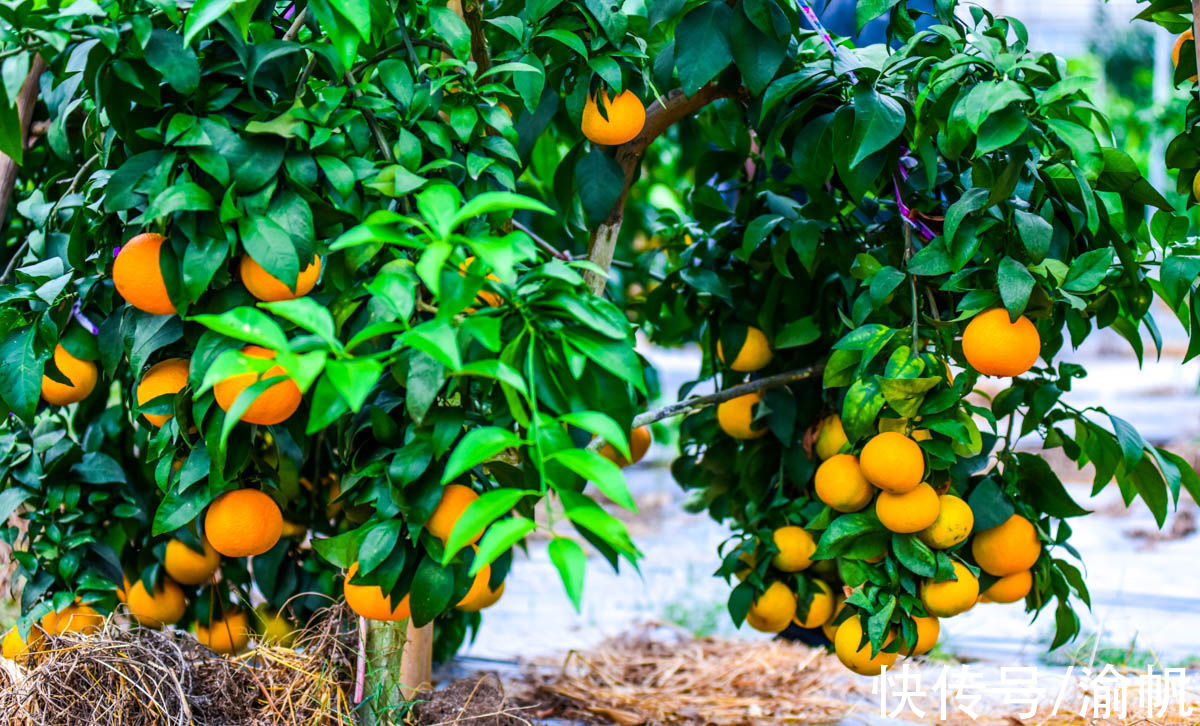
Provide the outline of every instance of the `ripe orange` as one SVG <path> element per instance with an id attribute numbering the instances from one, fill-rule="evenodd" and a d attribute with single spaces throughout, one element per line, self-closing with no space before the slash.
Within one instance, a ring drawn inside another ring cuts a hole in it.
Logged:
<path id="1" fill-rule="evenodd" d="M 1197 173 L 1193 178 L 1192 185 L 1192 189 L 1193 197 L 1198 201 L 1200 201 L 1200 173 Z"/>
<path id="2" fill-rule="evenodd" d="M 131 613 L 141 625 L 156 628 L 177 623 L 184 615 L 186 608 L 186 601 L 182 590 L 179 585 L 172 581 L 164 578 L 159 587 L 154 590 L 153 594 L 149 593 L 140 579 L 130 587 L 127 593 L 127 604 Z"/>
<path id="3" fill-rule="evenodd" d="M 287 420 L 297 409 L 301 401 L 301 393 L 294 380 L 287 378 L 270 386 L 257 397 L 243 413 L 240 420 L 251 424 L 274 425 Z M 213 391 L 217 403 L 224 411 L 228 411 L 242 392 L 259 381 L 286 375 L 282 366 L 275 365 L 261 375 L 250 373 L 234 375 L 215 384 Z M 243 353 L 252 357 L 264 359 L 275 359 L 275 351 L 255 345 L 249 345 L 242 349 Z"/>
<path id="4" fill-rule="evenodd" d="M 866 479 L 880 489 L 893 494 L 903 494 L 916 488 L 923 481 L 925 469 L 923 454 L 918 444 L 908 437 L 898 432 L 884 432 L 872 437 L 863 448 L 859 458 L 860 467 Z"/>
<path id="5" fill-rule="evenodd" d="M 802 617 L 799 611 L 801 606 L 797 606 L 797 612 L 793 622 L 800 627 L 810 629 L 824 626 L 834 615 L 835 599 L 832 590 L 828 584 L 822 580 L 813 580 L 819 591 L 813 593 L 806 611 Z"/>
<path id="6" fill-rule="evenodd" d="M 760 370 L 769 364 L 773 356 L 769 341 L 763 331 L 755 327 L 748 327 L 746 337 L 734 361 L 728 365 L 732 370 L 740 372 L 751 372 Z M 721 343 L 718 339 L 717 348 L 717 354 L 722 363 L 726 363 Z"/>
<path id="7" fill-rule="evenodd" d="M 990 376 L 1007 377 L 1019 376 L 1028 371 L 1036 361 L 1040 353 L 1040 336 L 1034 324 L 1023 315 L 1018 317 L 1015 323 L 1010 321 L 1008 312 L 1001 308 L 995 308 L 976 315 L 967 326 L 962 337 L 963 352 L 969 364 L 979 373 Z"/>
<path id="8" fill-rule="evenodd" d="M 187 384 L 189 372 L 189 360 L 181 358 L 169 358 L 151 366 L 143 375 L 136 391 L 137 402 L 139 407 L 160 396 L 179 393 Z M 147 421 L 156 427 L 160 427 L 172 416 L 168 414 L 143 414 Z"/>
<path id="9" fill-rule="evenodd" d="M 853 615 L 838 626 L 833 640 L 836 656 L 850 670 L 861 675 L 872 676 L 879 675 L 885 666 L 891 668 L 898 657 L 897 653 L 889 653 L 881 651 L 873 656 L 871 655 L 872 647 L 869 642 L 861 647 L 864 631 L 859 617 Z M 885 640 L 885 645 L 895 638 L 893 632 Z"/>
<path id="10" fill-rule="evenodd" d="M 977 533 L 972 542 L 972 552 L 976 562 L 983 570 L 998 577 L 1010 575 L 1031 568 L 1037 560 L 1043 549 L 1033 524 L 1023 517 L 1014 514 L 1003 524 Z"/>
<path id="11" fill-rule="evenodd" d="M 71 381 L 71 385 L 61 383 L 44 374 L 41 380 L 41 397 L 52 405 L 64 406 L 84 400 L 95 388 L 98 378 L 98 367 L 93 361 L 76 358 L 61 345 L 57 345 L 53 354 L 54 364 L 62 375 Z"/>
<path id="12" fill-rule="evenodd" d="M 754 392 L 731 399 L 719 404 L 717 408 L 718 425 L 728 435 L 736 439 L 754 439 L 765 435 L 769 430 L 764 422 L 754 423 L 753 418 L 754 406 L 762 401 L 762 395 L 758 392 Z"/>
<path id="13" fill-rule="evenodd" d="M 777 633 L 785 629 L 796 615 L 797 601 L 795 595 L 787 585 L 776 580 L 770 584 L 765 591 L 754 600 L 746 615 L 745 621 L 753 628 L 762 632 Z"/>
<path id="14" fill-rule="evenodd" d="M 939 511 L 935 521 L 917 535 L 926 545 L 934 549 L 946 549 L 954 546 L 966 539 L 972 531 L 974 520 L 973 512 L 965 501 L 954 495 L 944 494 L 939 497 Z"/>
<path id="15" fill-rule="evenodd" d="M 927 654 L 936 644 L 940 634 L 940 624 L 937 617 L 929 616 L 927 617 L 914 617 L 917 634 L 917 640 L 912 649 L 904 653 L 910 656 L 917 656 Z"/>
<path id="16" fill-rule="evenodd" d="M 198 641 L 215 652 L 221 654 L 234 654 L 242 650 L 248 645 L 251 634 L 248 618 L 244 612 L 238 611 L 226 614 L 224 618 L 210 621 L 207 627 L 197 624 L 195 634 Z"/>
<path id="17" fill-rule="evenodd" d="M 1193 29 L 1189 28 L 1180 35 L 1175 42 L 1172 51 L 1172 59 L 1173 67 L 1178 67 L 1183 45 L 1186 41 L 1193 40 L 1194 36 Z M 1188 79 L 1193 82 L 1197 81 L 1198 77 L 1194 75 Z"/>
<path id="18" fill-rule="evenodd" d="M 652 441 L 649 425 L 634 428 L 629 437 L 629 446 L 632 460 L 626 460 L 611 444 L 606 443 L 600 448 L 599 453 L 622 468 L 639 462 L 647 453 Z"/>
<path id="19" fill-rule="evenodd" d="M 485 290 L 481 290 L 476 297 L 476 301 L 487 306 L 494 307 L 498 307 L 503 303 L 503 299 L 499 294 Z M 466 276 L 475 259 L 474 255 L 465 259 L 459 266 L 459 274 Z M 493 273 L 489 273 L 486 277 L 487 280 L 497 282 L 501 281 L 499 277 Z"/>
<path id="20" fill-rule="evenodd" d="M 501 598 L 505 589 L 505 582 L 501 582 L 498 588 L 492 591 L 491 590 L 469 603 L 460 603 L 457 607 L 460 611 L 469 612 L 477 612 L 495 605 Z"/>
<path id="21" fill-rule="evenodd" d="M 850 454 L 836 454 L 823 462 L 818 468 L 815 475 L 815 491 L 820 500 L 835 510 L 841 512 L 855 512 L 861 510 L 871 501 L 874 491 L 870 484 L 863 475 L 858 458 Z"/>
<path id="22" fill-rule="evenodd" d="M 895 494 L 885 491 L 880 492 L 876 500 L 875 509 L 878 519 L 888 530 L 898 533 L 911 533 L 918 532 L 932 525 L 938 516 L 940 503 L 936 492 L 929 484 L 922 482 L 913 489 L 902 494 Z"/>
<path id="23" fill-rule="evenodd" d="M 774 530 L 772 538 L 779 551 L 772 557 L 772 564 L 778 569 L 785 572 L 797 572 L 808 568 L 812 563 L 811 557 L 816 549 L 816 542 L 810 533 L 801 527 L 797 526 L 784 526 Z"/>
<path id="24" fill-rule="evenodd" d="M 203 553 L 196 552 L 183 542 L 177 539 L 172 539 L 167 543 L 163 562 L 165 571 L 176 582 L 187 585 L 199 585 L 210 580 L 220 566 L 220 556 L 205 537 L 202 539 Z"/>
<path id="25" fill-rule="evenodd" d="M 601 114 L 595 95 L 589 95 L 582 114 L 581 129 L 584 135 L 594 143 L 602 145 L 618 145 L 626 143 L 636 138 L 643 128 L 646 116 L 644 106 L 639 98 L 631 91 L 627 89 L 610 101 L 607 89 L 601 89 L 600 102 L 604 104 L 606 118 Z"/>
<path id="26" fill-rule="evenodd" d="M 1013 574 L 1005 576 L 996 581 L 981 594 L 980 601 L 1006 604 L 1016 602 L 1025 598 L 1032 588 L 1033 578 L 1030 570 L 1022 570 Z"/>
<path id="27" fill-rule="evenodd" d="M 239 273 L 244 287 L 258 300 L 270 302 L 290 300 L 305 296 L 312 290 L 319 278 L 321 270 L 321 258 L 315 254 L 312 262 L 299 272 L 294 290 L 260 266 L 249 254 L 243 254 L 239 264 Z"/>
<path id="28" fill-rule="evenodd" d="M 114 262 L 112 275 L 115 288 L 121 297 L 136 308 L 155 315 L 168 315 L 178 312 L 169 297 L 160 266 L 160 251 L 165 238 L 157 233 L 145 233 L 134 236 L 122 246 Z"/>
<path id="29" fill-rule="evenodd" d="M 468 507 L 478 498 L 478 494 L 466 486 L 455 484 L 444 486 L 442 497 L 433 513 L 425 524 L 425 529 L 445 543 L 448 539 L 459 519 Z M 468 544 L 473 544 L 479 540 L 483 533 L 482 529 L 469 540 Z"/>
<path id="30" fill-rule="evenodd" d="M 28 641 L 22 639 L 16 627 L 12 628 L 4 635 L 0 649 L 4 658 L 15 661 L 20 660 L 27 656 L 31 655 L 39 649 L 44 636 L 42 630 L 35 625 L 30 629 Z"/>
<path id="31" fill-rule="evenodd" d="M 403 620 L 411 615 L 409 594 L 405 595 L 395 607 L 391 607 L 389 596 L 385 596 L 381 588 L 375 585 L 352 585 L 350 581 L 358 571 L 358 563 L 354 562 L 349 569 L 344 580 L 344 593 L 347 604 L 355 612 L 361 616 L 371 620 L 388 621 Z"/>
<path id="32" fill-rule="evenodd" d="M 297 633 L 293 624 L 283 614 L 270 610 L 263 604 L 254 609 L 254 631 L 259 637 L 260 642 L 275 646 L 289 647 L 294 643 Z"/>
<path id="33" fill-rule="evenodd" d="M 261 491 L 252 489 L 239 489 L 223 493 L 210 504 L 204 520 L 205 535 L 215 550 L 221 554 L 230 557 L 241 557 L 261 554 L 271 549 L 280 539 L 282 531 L 282 517 L 279 507 L 270 496 Z"/>
<path id="34" fill-rule="evenodd" d="M 488 585 L 491 575 L 491 568 L 489 564 L 483 566 L 475 575 L 471 586 L 466 594 L 455 606 L 458 610 L 469 611 L 476 611 L 480 609 L 477 605 L 491 596 L 492 592 Z M 479 547 L 474 547 L 477 554 Z"/>
<path id="35" fill-rule="evenodd" d="M 848 442 L 840 416 L 832 414 L 822 420 L 819 426 L 815 447 L 816 456 L 822 460 L 827 460 L 839 453 Z"/>
<path id="36" fill-rule="evenodd" d="M 61 635 L 67 632 L 73 632 L 87 634 L 98 632 L 105 622 L 105 618 L 89 605 L 72 604 L 57 612 L 47 613 L 41 620 L 41 627 L 46 633 L 54 635 Z"/>
<path id="37" fill-rule="evenodd" d="M 845 596 L 839 592 L 836 596 L 834 609 L 828 621 L 822 627 L 823 632 L 828 640 L 832 643 L 835 639 L 837 629 L 841 623 L 835 625 L 834 623 L 845 607 Z"/>
<path id="38" fill-rule="evenodd" d="M 931 615 L 938 617 L 951 617 L 967 611 L 976 603 L 979 593 L 979 583 L 974 574 L 963 564 L 956 561 L 953 565 L 955 579 L 942 582 L 927 580 L 921 586 L 921 599 L 926 611 Z"/>

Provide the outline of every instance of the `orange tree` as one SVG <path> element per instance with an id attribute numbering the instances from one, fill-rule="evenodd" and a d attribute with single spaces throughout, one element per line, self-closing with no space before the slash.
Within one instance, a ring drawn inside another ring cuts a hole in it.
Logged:
<path id="1" fill-rule="evenodd" d="M 612 109 L 625 108 L 619 62 L 643 57 L 633 39 L 581 40 L 597 22 L 583 7 L 546 1 L 524 11 L 539 31 L 536 39 L 516 18 L 496 12 L 486 39 L 475 6 L 315 0 L 306 4 L 206 0 L 193 4 L 81 0 L 67 8 L 30 2 L 0 9 L 7 120 L 0 148 L 21 165 L 6 240 L 9 263 L 3 277 L 1 516 L 21 522 L 3 533 L 16 550 L 23 611 L 15 637 L 29 639 L 31 628 L 82 627 L 123 600 L 142 624 L 191 626 L 214 650 L 238 650 L 256 625 L 244 609 L 259 594 L 267 601 L 260 636 L 287 602 L 301 618 L 326 601 L 310 593 L 345 594 L 353 610 L 370 619 L 425 625 L 440 617 L 443 653 L 452 652 L 502 591 L 514 548 L 537 528 L 551 532 L 550 553 L 571 599 L 579 606 L 587 541 L 613 563 L 641 557 L 621 523 L 582 490 L 587 480 L 612 503 L 634 507 L 617 465 L 582 445 L 597 435 L 627 459 L 629 423 L 648 392 L 628 321 L 616 306 L 591 293 L 582 277 L 597 267 L 546 253 L 514 225 L 513 214 L 548 215 L 556 210 L 514 190 L 540 138 L 579 146 L 588 91 L 605 76 L 614 90 Z M 39 118 L 46 137 L 25 147 L 19 121 Z M 612 116 L 600 111 L 588 128 L 629 137 Z M 18 99 L 26 76 L 34 93 Z"/>
<path id="2" fill-rule="evenodd" d="M 1036 441 L 1093 470 L 1096 491 L 1115 481 L 1126 503 L 1140 496 L 1161 524 L 1183 488 L 1200 494 L 1200 478 L 1180 456 L 1147 444 L 1130 424 L 1100 408 L 1080 410 L 1062 399 L 1085 369 L 1056 359 L 1065 345 L 1077 345 L 1096 329 L 1109 327 L 1129 342 L 1140 361 L 1146 334 L 1156 347 L 1161 339 L 1148 309 L 1156 292 L 1194 333 L 1195 249 L 1182 239 L 1187 226 L 1111 139 L 1104 120 L 1057 57 L 1028 50 L 1023 25 L 976 8 L 959 17 L 951 3 L 940 5 L 929 29 L 915 30 L 919 14 L 902 4 L 858 3 L 858 25 L 887 14 L 890 47 L 836 49 L 781 3 L 692 3 L 673 27 L 675 58 L 655 63 L 655 75 L 677 73 L 686 94 L 715 86 L 722 98 L 675 132 L 680 154 L 662 157 L 650 175 L 659 186 L 671 185 L 682 204 L 663 205 L 656 191 L 636 201 L 656 251 L 641 256 L 624 289 L 650 338 L 665 344 L 699 341 L 705 356 L 699 380 L 715 380 L 720 392 L 638 418 L 635 424 L 686 411 L 673 475 L 692 494 L 689 505 L 735 527 L 718 574 L 736 582 L 728 601 L 732 618 L 766 631 L 822 627 L 846 666 L 866 675 L 936 644 L 940 617 L 955 616 L 982 601 L 1022 602 L 1030 613 L 1053 608 L 1056 648 L 1080 631 L 1076 608 L 1090 599 L 1070 543 L 1070 518 L 1086 514 L 1042 457 L 1016 444 Z M 705 49 L 702 67 L 683 65 L 691 49 Z"/>

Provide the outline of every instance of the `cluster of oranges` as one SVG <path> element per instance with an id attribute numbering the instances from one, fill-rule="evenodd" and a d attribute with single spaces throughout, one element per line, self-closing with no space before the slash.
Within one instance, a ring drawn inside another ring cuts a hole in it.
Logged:
<path id="1" fill-rule="evenodd" d="M 965 561 L 953 561 L 953 578 L 938 581 L 932 577 L 921 584 L 919 595 L 925 615 L 914 617 L 916 640 L 912 647 L 888 646 L 899 636 L 895 631 L 886 634 L 884 649 L 875 653 L 864 637 L 864 615 L 857 611 L 846 616 L 844 594 L 834 592 L 836 572 L 833 568 L 813 568 L 818 574 L 807 608 L 802 606 L 786 577 L 810 568 L 818 544 L 807 530 L 791 524 L 774 530 L 771 569 L 780 573 L 750 605 L 745 622 L 764 632 L 780 632 L 791 624 L 806 628 L 822 627 L 842 663 L 855 672 L 871 676 L 894 663 L 899 654 L 921 655 L 936 645 L 940 632 L 939 619 L 962 614 L 979 602 L 1011 603 L 1023 599 L 1033 588 L 1032 570 L 1043 548 L 1033 523 L 1016 513 L 1000 525 L 974 533 L 969 546 L 974 563 L 996 580 L 981 593 L 979 580 Z M 839 416 L 831 414 L 819 422 L 812 452 L 820 461 L 812 484 L 817 499 L 838 513 L 860 512 L 871 506 L 881 526 L 892 533 L 913 535 L 934 551 L 955 549 L 972 537 L 976 517 L 966 501 L 948 492 L 948 485 L 940 491 L 928 483 L 924 455 L 918 442 L 931 439 L 930 431 L 915 429 L 909 419 L 880 419 L 878 431 L 854 454 Z M 1004 309 L 991 309 L 974 316 L 963 333 L 962 346 L 968 365 L 983 376 L 1020 376 L 1031 368 L 1040 354 L 1041 340 L 1035 325 L 1024 316 L 1013 318 Z M 750 393 L 719 404 L 717 422 L 729 437 L 750 440 L 765 435 L 769 429 L 753 416 L 762 394 Z M 734 360 L 727 360 L 721 343 L 716 346 L 719 360 L 733 371 L 752 373 L 768 366 L 774 358 L 769 339 L 761 330 L 750 327 Z M 745 566 L 737 575 L 744 579 L 756 562 L 743 554 Z M 886 557 L 886 549 L 866 561 L 875 563 Z M 947 368 L 945 379 L 953 380 Z"/>
<path id="2" fill-rule="evenodd" d="M 266 493 L 253 489 L 239 489 L 223 493 L 207 507 L 200 551 L 175 538 L 166 545 L 163 567 L 166 574 L 156 585 L 126 581 L 117 593 L 133 617 L 145 627 L 162 627 L 178 623 L 185 615 L 187 603 L 183 587 L 208 584 L 220 568 L 221 557 L 243 557 L 266 553 L 281 539 L 285 523 L 277 503 Z M 162 275 L 160 258 L 165 238 L 157 233 L 138 234 L 121 247 L 113 264 L 112 280 L 117 293 L 133 307 L 156 316 L 177 314 Z M 262 379 L 280 378 L 253 399 L 238 419 L 252 424 L 273 425 L 287 420 L 299 407 L 302 393 L 278 364 L 261 374 L 249 373 L 231 376 L 214 385 L 214 398 L 223 411 L 229 411 L 242 392 Z M 280 640 L 290 637 L 291 626 L 284 617 L 261 608 L 255 612 L 254 624 L 246 613 L 234 610 L 196 627 L 196 637 L 216 651 L 232 653 L 246 646 L 253 631 L 265 638 Z M 67 405 L 87 399 L 99 381 L 96 363 L 75 357 L 60 344 L 53 353 L 55 367 L 68 383 L 43 375 L 42 398 L 52 405 Z M 242 285 L 259 301 L 291 300 L 310 293 L 322 272 L 318 255 L 299 275 L 293 288 L 266 272 L 250 255 L 243 255 L 238 264 Z M 5 636 L 4 655 L 27 653 L 39 642 L 43 632 L 57 635 L 67 631 L 90 632 L 99 628 L 105 618 L 87 604 L 76 604 L 46 615 L 24 643 L 14 629 Z M 190 374 L 190 360 L 176 357 L 157 361 L 142 374 L 134 392 L 138 406 L 144 406 L 161 397 L 177 395 L 187 387 Z M 160 428 L 172 418 L 171 413 L 142 413 L 147 425 Z M 252 344 L 241 351 L 250 358 L 273 359 L 275 352 Z"/>
<path id="3" fill-rule="evenodd" d="M 1031 369 L 1040 354 L 1041 338 L 1035 325 L 1023 314 L 1013 320 L 1003 308 L 993 308 L 974 316 L 964 331 L 962 342 L 963 353 L 969 365 L 980 374 L 1001 377 L 1018 377 Z M 720 403 L 717 408 L 717 423 L 727 435 L 740 440 L 755 439 L 765 435 L 769 429 L 763 421 L 755 419 L 756 406 L 762 401 L 762 393 L 755 391 Z M 734 361 L 726 363 L 721 344 L 717 345 L 718 358 L 732 370 L 739 372 L 756 372 L 766 367 L 774 357 L 770 343 L 763 330 L 749 326 L 744 342 Z"/>
<path id="4" fill-rule="evenodd" d="M 393 605 L 390 597 L 379 585 L 352 584 L 359 570 L 359 563 L 354 562 L 348 570 L 344 584 L 344 593 L 347 604 L 354 612 L 368 619 L 382 621 L 392 621 L 405 619 L 411 616 L 410 596 L 406 595 Z M 479 497 L 471 488 L 452 483 L 444 488 L 438 504 L 425 525 L 426 530 L 445 544 L 465 511 Z M 491 565 L 484 565 L 477 572 L 468 591 L 455 606 L 459 611 L 476 612 L 492 606 L 498 602 L 504 591 L 504 581 L 492 589 L 491 584 Z M 468 543 L 474 547 L 485 531 L 481 530 L 471 537 Z"/>

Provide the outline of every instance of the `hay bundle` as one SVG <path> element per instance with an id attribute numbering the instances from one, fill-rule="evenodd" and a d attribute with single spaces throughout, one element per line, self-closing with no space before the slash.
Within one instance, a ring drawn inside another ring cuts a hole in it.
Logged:
<path id="1" fill-rule="evenodd" d="M 124 629 L 110 619 L 99 633 L 86 636 L 74 633 L 46 637 L 42 650 L 23 667 L 6 660 L 0 666 L 0 712 L 4 723 L 26 726 L 187 726 L 257 726 L 269 724 L 353 724 L 349 699 L 353 645 L 348 636 L 354 633 L 340 609 L 316 618 L 297 640 L 297 649 L 261 646 L 235 658 L 215 655 L 188 634 L 172 630 Z"/>
<path id="2" fill-rule="evenodd" d="M 526 688 L 516 697 L 519 701 L 543 706 L 535 712 L 538 717 L 556 716 L 631 726 L 641 724 L 835 723 L 855 707 L 844 699 L 857 690 L 835 658 L 815 649 L 782 641 L 740 641 L 709 638 L 692 639 L 658 625 L 650 627 L 608 640 L 588 653 L 570 652 L 559 673 L 546 677 L 531 674 Z"/>

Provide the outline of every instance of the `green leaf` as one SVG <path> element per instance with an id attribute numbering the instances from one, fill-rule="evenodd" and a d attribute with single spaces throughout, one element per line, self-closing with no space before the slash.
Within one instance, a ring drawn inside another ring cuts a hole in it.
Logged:
<path id="1" fill-rule="evenodd" d="M 470 57 L 470 47 L 471 37 L 470 30 L 462 18 L 453 11 L 444 5 L 429 7 L 429 19 L 433 29 L 450 47 L 457 58 L 465 60 Z"/>
<path id="2" fill-rule="evenodd" d="M 631 458 L 627 435 L 621 428 L 616 421 L 606 414 L 596 411 L 578 411 L 570 412 L 559 417 L 559 422 L 586 430 L 601 438 L 612 446 L 627 459 Z"/>
<path id="3" fill-rule="evenodd" d="M 776 349 L 783 349 L 807 345 L 820 339 L 822 331 L 814 316 L 810 315 L 790 321 L 776 334 L 773 344 Z"/>
<path id="4" fill-rule="evenodd" d="M 257 344 L 275 350 L 288 350 L 288 339 L 281 327 L 271 318 L 259 309 L 248 307 L 238 307 L 218 315 L 207 314 L 190 316 L 190 320 L 197 322 L 220 334 L 239 340 Z"/>
<path id="5" fill-rule="evenodd" d="M 733 17 L 734 12 L 726 3 L 714 0 L 693 9 L 679 21 L 675 33 L 676 64 L 679 71 L 683 92 L 690 97 L 727 67 L 733 59 L 733 51 L 729 34 L 734 22 Z"/>
<path id="6" fill-rule="evenodd" d="M 969 494 L 967 501 L 975 517 L 974 526 L 974 531 L 978 532 L 998 526 L 1008 520 L 1013 514 L 1015 510 L 1011 501 L 996 482 L 991 478 L 981 481 Z"/>
<path id="7" fill-rule="evenodd" d="M 507 192 L 484 192 L 467 201 L 450 219 L 449 230 L 453 231 L 466 221 L 472 220 L 497 211 L 507 211 L 526 210 L 554 216 L 554 210 L 537 200 L 523 195 Z"/>
<path id="8" fill-rule="evenodd" d="M 326 374 L 342 398 L 353 412 L 358 412 L 384 372 L 383 364 L 373 359 L 363 358 L 354 359 L 331 359 L 324 364 Z"/>
<path id="9" fill-rule="evenodd" d="M 1014 221 L 1025 248 L 1034 263 L 1040 263 L 1049 252 L 1053 233 L 1052 225 L 1039 215 L 1019 210 L 1014 210 Z"/>
<path id="10" fill-rule="evenodd" d="M 265 271 L 291 289 L 295 289 L 300 269 L 300 264 L 295 245 L 290 234 L 274 221 L 266 216 L 249 217 L 238 220 L 238 228 L 242 243 L 246 251 Z"/>
<path id="11" fill-rule="evenodd" d="M 581 610 L 582 595 L 586 565 L 586 557 L 581 546 L 574 540 L 563 537 L 557 537 L 548 544 L 548 554 L 559 573 L 565 589 L 577 612 Z"/>
<path id="12" fill-rule="evenodd" d="M 616 464 L 596 452 L 583 449 L 564 449 L 555 452 L 546 457 L 546 461 L 557 461 L 585 479 L 594 483 L 612 501 L 630 511 L 636 512 L 637 508 L 628 489 L 620 469 Z"/>
<path id="13" fill-rule="evenodd" d="M 575 167 L 575 181 L 584 210 L 590 224 L 596 225 L 602 222 L 612 211 L 624 188 L 625 178 L 620 166 L 610 157 L 598 149 L 594 149 L 580 158 Z"/>
<path id="14" fill-rule="evenodd" d="M 411 610 L 411 621 L 416 627 L 421 627 L 431 622 L 451 604 L 454 586 L 454 575 L 453 570 L 445 567 L 428 556 L 424 556 L 418 565 L 410 588 L 409 595 Z"/>
<path id="15" fill-rule="evenodd" d="M 375 525 L 370 528 L 362 539 L 358 552 L 359 573 L 368 574 L 390 557 L 398 541 L 404 524 L 398 519 L 392 519 Z"/>
<path id="16" fill-rule="evenodd" d="M 467 543 L 483 532 L 491 523 L 507 513 L 524 497 L 537 494 L 531 490 L 504 488 L 497 488 L 483 494 L 470 504 L 456 523 L 446 543 L 442 561 L 443 565 L 447 564 Z"/>
<path id="17" fill-rule="evenodd" d="M 1113 260 L 1113 250 L 1107 246 L 1097 249 L 1091 250 L 1080 255 L 1073 260 L 1070 266 L 1067 277 L 1063 284 L 1063 288 L 1072 292 L 1084 293 L 1093 291 L 1107 275 L 1112 268 Z"/>
<path id="18" fill-rule="evenodd" d="M 334 321 L 328 307 L 320 304 L 308 297 L 302 297 L 291 300 L 260 303 L 259 306 L 315 334 L 327 343 L 334 350 L 341 350 L 341 345 L 336 336 Z"/>
<path id="19" fill-rule="evenodd" d="M 528 534 L 536 529 L 536 524 L 533 520 L 518 516 L 494 522 L 487 530 L 479 544 L 479 549 L 475 556 L 468 574 L 473 576 L 486 565 L 490 564 Z"/>
<path id="20" fill-rule="evenodd" d="M 449 457 L 442 479 L 443 484 L 450 482 L 470 469 L 484 462 L 504 450 L 521 446 L 524 441 L 516 433 L 502 428 L 491 426 L 472 429 L 461 440 Z"/>
<path id="21" fill-rule="evenodd" d="M 151 532 L 154 536 L 173 531 L 188 524 L 198 517 L 210 500 L 210 492 L 208 486 L 194 486 L 184 489 L 172 489 L 167 491 L 156 512 Z"/>
<path id="22" fill-rule="evenodd" d="M 603 30 L 606 37 L 616 46 L 621 46 L 626 33 L 628 21 L 627 16 L 621 10 L 619 5 L 611 0 L 585 0 L 585 4 Z"/>
<path id="23" fill-rule="evenodd" d="M 151 33 L 145 47 L 146 59 L 152 68 L 158 71 L 172 88 L 182 95 L 189 96 L 195 92 L 200 80 L 200 67 L 194 52 L 177 33 L 155 28 Z"/>
<path id="24" fill-rule="evenodd" d="M 35 354 L 34 345 L 35 327 L 33 326 L 11 330 L 0 344 L 0 361 L 4 361 L 0 368 L 0 396 L 12 412 L 25 421 L 32 422 L 41 392 L 41 381 L 48 356 Z"/>
<path id="25" fill-rule="evenodd" d="M 15 512 L 18 507 L 33 495 L 33 492 L 17 486 L 11 486 L 0 492 L 0 521 L 5 521 Z"/>
<path id="26" fill-rule="evenodd" d="M 1021 315 L 1027 306 L 1035 281 L 1032 275 L 1025 266 L 1011 257 L 1005 256 L 1000 262 L 998 269 L 998 285 L 1002 301 L 1011 318 Z"/>
<path id="27" fill-rule="evenodd" d="M 234 5 L 234 0 L 198 0 L 187 13 L 184 28 L 183 45 L 190 45 L 195 38 L 200 33 L 209 25 L 225 14 Z"/>
<path id="28" fill-rule="evenodd" d="M 126 483 L 126 474 L 117 461 L 108 455 L 101 452 L 87 452 L 82 459 L 71 468 L 72 472 L 76 473 L 82 481 L 95 484 L 112 483 Z"/>
<path id="29" fill-rule="evenodd" d="M 838 556 L 858 538 L 869 533 L 885 531 L 885 529 L 875 516 L 872 510 L 861 512 L 841 515 L 832 521 L 819 540 L 817 549 L 814 553 L 812 559 L 831 559 Z"/>
<path id="30" fill-rule="evenodd" d="M 194 183 L 188 182 L 169 186 L 155 197 L 148 207 L 145 213 L 145 219 L 147 223 L 181 211 L 209 211 L 215 209 L 215 204 L 210 194 L 202 187 Z"/>
<path id="31" fill-rule="evenodd" d="M 943 229 L 943 236 L 948 241 L 953 242 L 958 228 L 967 215 L 983 208 L 990 193 L 990 189 L 983 187 L 973 187 L 964 192 L 962 196 L 947 209 Z"/>
<path id="32" fill-rule="evenodd" d="M 906 115 L 903 105 L 896 99 L 886 94 L 882 94 L 867 85 L 856 86 L 854 98 L 854 122 L 851 143 L 855 150 L 849 166 L 855 167 L 867 157 L 892 143 L 900 136 L 905 127 Z"/>
<path id="33" fill-rule="evenodd" d="M 892 551 L 902 565 L 915 574 L 922 577 L 935 577 L 937 570 L 935 554 L 915 534 L 897 534 L 892 536 Z"/>
<path id="34" fill-rule="evenodd" d="M 733 22 L 729 35 L 734 62 L 741 73 L 751 94 L 756 96 L 760 95 L 773 78 L 783 62 L 787 51 L 786 45 L 763 32 L 750 22 L 740 10 L 736 10 L 730 14 Z"/>
<path id="35" fill-rule="evenodd" d="M 900 1 L 898 0 L 858 0 L 855 5 L 855 14 L 856 32 L 861 33 L 863 29 L 870 21 L 887 13 Z"/>

